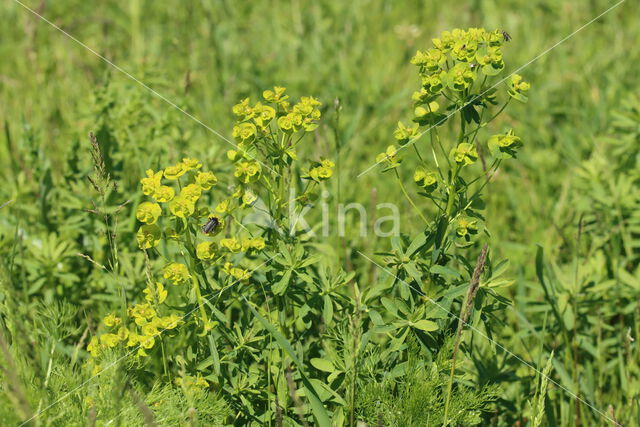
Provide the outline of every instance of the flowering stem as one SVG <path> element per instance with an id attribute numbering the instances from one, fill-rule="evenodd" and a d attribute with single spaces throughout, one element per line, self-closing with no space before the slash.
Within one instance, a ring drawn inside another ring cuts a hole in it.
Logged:
<path id="1" fill-rule="evenodd" d="M 208 322 L 208 319 L 204 308 L 202 295 L 201 294 L 199 282 L 196 274 L 200 274 L 204 276 L 204 272 L 200 265 L 200 269 L 198 269 L 194 259 L 196 259 L 194 246 L 192 242 L 191 230 L 187 223 L 185 225 L 186 229 L 186 233 L 185 233 L 187 240 L 185 247 L 187 251 L 191 254 L 191 268 L 194 274 L 191 276 L 194 289 L 196 296 L 197 301 L 202 318 L 204 331 L 206 331 Z M 206 277 L 204 277 L 204 278 L 206 282 Z"/>
<path id="2" fill-rule="evenodd" d="M 192 277 L 192 281 L 198 304 L 200 312 L 202 317 L 203 325 L 204 330 L 206 331 L 208 322 L 208 320 L 205 309 L 204 310 L 203 299 L 200 290 L 199 282 L 196 276 L 194 274 Z"/>

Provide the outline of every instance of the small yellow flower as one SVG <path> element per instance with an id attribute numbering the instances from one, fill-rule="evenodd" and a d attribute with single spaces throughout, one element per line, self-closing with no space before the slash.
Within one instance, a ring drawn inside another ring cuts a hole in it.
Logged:
<path id="1" fill-rule="evenodd" d="M 213 173 L 209 172 L 201 172 L 196 175 L 195 180 L 198 185 L 204 190 L 208 190 L 217 183 L 218 179 Z"/>
<path id="2" fill-rule="evenodd" d="M 128 340 L 126 344 L 127 347 L 131 347 L 136 345 L 139 344 L 139 339 L 140 341 L 141 336 L 136 333 L 131 332 L 128 337 Z"/>
<path id="3" fill-rule="evenodd" d="M 232 107 L 233 114 L 246 120 L 252 118 L 254 114 L 252 109 L 249 104 L 250 102 L 250 98 L 245 98 L 237 104 Z"/>
<path id="4" fill-rule="evenodd" d="M 242 206 L 250 206 L 257 200 L 257 196 L 252 192 L 248 190 L 246 191 L 245 191 L 242 197 Z"/>
<path id="5" fill-rule="evenodd" d="M 152 336 L 146 337 L 142 336 L 138 336 L 138 343 L 140 344 L 140 348 L 138 350 L 138 355 L 143 357 L 148 355 L 146 351 L 143 350 L 148 350 L 153 347 L 153 346 L 156 342 L 155 338 Z"/>
<path id="6" fill-rule="evenodd" d="M 333 174 L 333 168 L 335 165 L 333 161 L 326 159 L 324 159 L 319 162 L 313 163 L 307 174 L 302 177 L 305 179 L 310 179 L 316 182 L 324 181 L 330 178 Z"/>
<path id="7" fill-rule="evenodd" d="M 263 98 L 267 101 L 273 103 L 279 104 L 288 98 L 284 93 L 287 88 L 275 86 L 272 90 L 265 90 L 263 93 Z"/>
<path id="8" fill-rule="evenodd" d="M 215 209 L 216 211 L 217 212 L 222 214 L 231 212 L 230 205 L 230 201 L 229 199 L 225 199 L 217 205 Z"/>
<path id="9" fill-rule="evenodd" d="M 260 250 L 264 249 L 266 245 L 264 239 L 260 237 L 257 237 L 253 238 L 247 238 L 242 240 L 241 249 L 242 251 L 246 251 L 251 249 Z"/>
<path id="10" fill-rule="evenodd" d="M 182 189 L 180 193 L 179 197 L 189 201 L 194 204 L 196 203 L 201 196 L 202 192 L 202 188 L 197 184 L 189 184 Z"/>
<path id="11" fill-rule="evenodd" d="M 167 299 L 168 293 L 160 281 L 155 284 L 155 289 L 149 285 L 142 291 L 145 295 L 145 300 L 151 303 L 157 302 L 157 304 L 161 304 Z"/>
<path id="12" fill-rule="evenodd" d="M 156 314 L 155 310 L 147 303 L 142 304 L 137 304 L 129 309 L 129 315 L 136 319 L 141 319 L 145 320 L 153 318 Z"/>
<path id="13" fill-rule="evenodd" d="M 95 358 L 96 357 L 100 354 L 101 348 L 99 341 L 97 336 L 93 336 L 90 341 L 87 347 L 87 351 Z"/>
<path id="14" fill-rule="evenodd" d="M 107 334 L 102 334 L 100 337 L 100 343 L 104 346 L 106 347 L 111 348 L 115 347 L 120 341 L 120 337 L 116 334 L 106 333 Z"/>
<path id="15" fill-rule="evenodd" d="M 190 277 L 189 271 L 186 265 L 179 263 L 173 262 L 163 267 L 163 277 L 171 281 L 176 285 L 183 283 L 189 280 L 191 276 Z"/>
<path id="16" fill-rule="evenodd" d="M 198 259 L 205 260 L 212 260 L 215 256 L 215 243 L 211 242 L 202 242 L 197 245 L 196 250 L 196 254 Z"/>
<path id="17" fill-rule="evenodd" d="M 290 132 L 294 130 L 295 125 L 294 120 L 294 116 L 291 114 L 287 114 L 286 116 L 282 116 L 277 120 L 277 124 L 280 129 L 285 132 Z"/>
<path id="18" fill-rule="evenodd" d="M 470 218 L 464 217 L 460 217 L 456 222 L 455 230 L 458 237 L 467 239 L 468 240 L 470 236 L 478 233 L 478 228 L 477 221 Z"/>
<path id="19" fill-rule="evenodd" d="M 153 198 L 158 202 L 164 203 L 168 202 L 174 198 L 175 194 L 175 190 L 171 187 L 162 185 L 158 187 L 152 195 Z"/>
<path id="20" fill-rule="evenodd" d="M 265 248 L 266 244 L 264 239 L 261 237 L 255 237 L 251 239 L 251 244 L 253 248 L 257 250 L 261 250 Z"/>
<path id="21" fill-rule="evenodd" d="M 460 165 L 468 165 L 472 164 L 477 160 L 478 156 L 475 145 L 467 143 L 460 143 L 457 147 L 452 150 L 452 156 L 454 161 Z"/>
<path id="22" fill-rule="evenodd" d="M 180 163 L 177 164 L 173 166 L 168 166 L 164 171 L 164 177 L 170 180 L 175 180 L 184 175 L 187 171 L 184 164 Z"/>
<path id="23" fill-rule="evenodd" d="M 233 198 L 241 198 L 244 193 L 244 190 L 242 186 L 236 186 L 236 187 L 234 190 L 234 191 L 231 196 Z"/>
<path id="24" fill-rule="evenodd" d="M 147 336 L 141 337 L 143 336 L 138 336 L 138 341 L 141 347 L 145 349 L 149 349 L 153 347 L 155 343 L 155 340 L 153 336 Z"/>
<path id="25" fill-rule="evenodd" d="M 256 111 L 256 116 L 254 119 L 258 124 L 259 126 L 264 127 L 268 125 L 270 121 L 274 118 L 276 114 L 276 110 L 272 107 L 258 103 L 254 108 L 255 113 Z"/>
<path id="26" fill-rule="evenodd" d="M 241 245 L 236 238 L 225 238 L 220 241 L 220 246 L 224 247 L 226 249 L 231 252 L 238 252 L 240 251 L 242 247 Z"/>
<path id="27" fill-rule="evenodd" d="M 239 281 L 243 281 L 248 280 L 251 276 L 250 272 L 246 270 L 236 267 L 235 267 L 231 269 L 231 275 L 236 279 Z"/>
<path id="28" fill-rule="evenodd" d="M 241 123 L 241 124 L 234 126 L 232 132 L 232 136 L 237 140 L 246 143 L 252 142 L 255 138 L 257 134 L 257 130 L 256 126 L 252 123 Z"/>
<path id="29" fill-rule="evenodd" d="M 194 384 L 195 386 L 200 387 L 208 387 L 209 384 L 208 383 L 201 375 L 198 375 Z"/>
<path id="30" fill-rule="evenodd" d="M 386 162 L 389 168 L 393 168 L 399 166 L 401 160 L 397 156 L 397 151 L 398 151 L 394 145 L 389 145 L 385 151 L 385 152 L 381 153 L 376 156 L 376 163 L 381 163 Z"/>
<path id="31" fill-rule="evenodd" d="M 140 227 L 136 235 L 138 246 L 142 249 L 148 249 L 157 246 L 160 240 L 161 236 L 161 230 L 157 225 L 153 224 L 148 224 Z"/>
<path id="32" fill-rule="evenodd" d="M 147 337 L 152 337 L 157 336 L 159 332 L 158 327 L 156 323 L 154 318 L 154 321 L 145 324 L 141 327 L 141 331 L 144 336 Z"/>
<path id="33" fill-rule="evenodd" d="M 335 165 L 336 164 L 332 161 L 328 159 L 322 159 L 320 163 L 323 167 L 329 168 L 333 168 Z"/>
<path id="34" fill-rule="evenodd" d="M 149 224 L 154 224 L 158 218 L 161 214 L 162 210 L 159 204 L 151 202 L 143 202 L 137 207 L 136 214 L 136 218 L 141 222 Z"/>
<path id="35" fill-rule="evenodd" d="M 438 184 L 436 174 L 433 172 L 429 172 L 422 168 L 420 168 L 415 171 L 414 176 L 414 180 L 416 184 L 424 188 L 429 192 L 430 192 L 436 189 Z"/>
<path id="36" fill-rule="evenodd" d="M 171 315 L 163 317 L 158 319 L 160 326 L 162 329 L 166 329 L 168 330 L 176 328 L 181 321 L 181 317 L 175 314 L 171 314 Z"/>
<path id="37" fill-rule="evenodd" d="M 202 163 L 198 160 L 194 158 L 183 158 L 182 160 L 182 164 L 185 170 L 187 171 L 199 169 L 202 167 Z"/>
<path id="38" fill-rule="evenodd" d="M 147 177 L 140 180 L 142 187 L 143 193 L 146 195 L 150 195 L 154 193 L 159 186 L 160 188 L 161 184 L 162 172 L 155 173 L 150 169 L 146 171 Z"/>
<path id="39" fill-rule="evenodd" d="M 169 206 L 171 212 L 175 217 L 185 218 L 193 214 L 195 210 L 195 206 L 194 202 L 188 199 L 179 196 L 173 199 Z"/>
<path id="40" fill-rule="evenodd" d="M 242 161 L 236 164 L 236 168 L 234 174 L 235 177 L 240 179 L 245 184 L 252 182 L 258 179 L 261 169 L 259 163 L 252 161 Z"/>
<path id="41" fill-rule="evenodd" d="M 117 334 L 120 340 L 123 341 L 127 339 L 129 335 L 129 330 L 126 328 L 121 326 L 118 330 L 118 332 Z"/>
<path id="42" fill-rule="evenodd" d="M 111 327 L 117 326 L 121 323 L 121 319 L 111 312 L 110 314 L 106 316 L 103 320 L 103 322 L 106 326 Z"/>

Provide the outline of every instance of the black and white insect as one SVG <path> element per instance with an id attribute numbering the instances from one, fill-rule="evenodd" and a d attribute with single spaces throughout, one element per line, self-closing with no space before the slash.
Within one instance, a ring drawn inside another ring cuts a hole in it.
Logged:
<path id="1" fill-rule="evenodd" d="M 509 33 L 503 30 L 502 33 L 503 37 L 505 42 L 508 42 L 512 40 L 512 38 Z"/>
<path id="2" fill-rule="evenodd" d="M 209 217 L 208 221 L 202 228 L 203 233 L 208 234 L 214 231 L 220 224 L 220 219 L 214 216 L 210 217 Z"/>

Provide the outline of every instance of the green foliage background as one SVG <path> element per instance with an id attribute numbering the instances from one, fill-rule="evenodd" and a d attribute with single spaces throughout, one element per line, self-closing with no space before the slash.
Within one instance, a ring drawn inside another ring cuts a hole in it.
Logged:
<path id="1" fill-rule="evenodd" d="M 506 164 L 488 187 L 486 224 L 493 234 L 487 240 L 496 259 L 508 258 L 513 286 L 501 292 L 513 302 L 491 337 L 541 371 L 555 349 L 545 410 L 544 424 L 604 424 L 606 419 L 559 388 L 558 383 L 624 425 L 640 421 L 638 337 L 640 333 L 639 192 L 640 101 L 637 97 L 640 28 L 634 3 L 627 1 L 552 50 L 544 52 L 615 3 L 600 0 L 414 1 L 165 1 L 24 1 L 29 6 L 93 50 L 94 54 L 11 0 L 0 5 L 0 117 L 3 130 L 0 146 L 0 202 L 14 200 L 0 211 L 0 247 L 5 325 L 15 321 L 6 312 L 43 319 L 39 328 L 11 341 L 12 349 L 35 352 L 17 360 L 27 400 L 43 408 L 80 384 L 60 362 L 45 398 L 29 386 L 33 377 L 47 372 L 47 345 L 33 346 L 32 337 L 48 337 L 52 321 L 65 344 L 55 350 L 73 359 L 86 357 L 79 338 L 116 304 L 113 289 L 123 284 L 130 292 L 144 288 L 144 258 L 135 245 L 135 217 L 130 209 L 118 225 L 118 239 L 126 249 L 121 259 L 123 275 L 114 278 L 76 254 L 90 254 L 96 260 L 105 260 L 104 222 L 87 212 L 96 196 L 85 177 L 93 170 L 86 133 L 95 132 L 105 154 L 106 165 L 123 196 L 111 209 L 130 198 L 133 207 L 142 199 L 137 184 L 144 172 L 187 156 L 200 158 L 217 176 L 230 172 L 223 157 L 230 146 L 209 129 L 229 138 L 233 120 L 229 106 L 274 85 L 286 86 L 290 94 L 311 94 L 325 103 L 324 120 L 314 141 L 307 141 L 309 153 L 336 159 L 335 179 L 331 181 L 334 202 L 394 202 L 402 208 L 401 232 L 414 233 L 417 218 L 388 176 L 372 171 L 355 180 L 391 142 L 395 123 L 404 116 L 418 81 L 408 59 L 444 29 L 478 26 L 505 29 L 514 38 L 503 50 L 513 72 L 519 65 L 532 86 L 528 105 L 513 105 L 498 121 L 518 129 L 525 144 L 518 162 Z M 477 387 L 500 383 L 500 391 L 492 390 L 502 410 L 484 418 L 485 423 L 509 424 L 534 421 L 539 374 L 476 336 L 469 356 L 478 374 Z M 369 255 L 389 249 L 387 238 L 359 237 L 356 215 L 345 239 L 329 238 L 321 247 L 327 259 L 338 259 L 343 268 L 355 271 L 360 288 L 387 279 L 356 251 Z M 197 405 L 202 423 L 233 423 L 234 410 L 213 395 L 176 397 L 156 416 L 160 424 L 188 422 L 188 407 Z M 123 425 L 144 422 L 144 412 L 127 397 L 115 396 L 98 404 L 114 417 L 127 407 Z M 41 419 L 44 424 L 61 425 L 65 412 L 80 425 L 86 420 L 81 397 L 73 396 Z M 384 394 L 389 384 L 376 384 L 364 390 L 361 416 L 374 423 L 370 401 L 378 395 L 391 408 L 399 403 Z M 0 419 L 25 419 L 16 390 L 3 386 L 10 396 L 0 400 Z M 93 54 L 103 56 L 158 93 L 153 93 Z M 407 380 L 429 394 L 419 372 Z M 476 410 L 473 396 L 463 395 L 458 402 Z M 342 109 L 337 123 L 332 108 L 337 98 Z M 172 394 L 157 385 L 149 394 Z M 125 381 L 102 376 L 99 382 Z"/>

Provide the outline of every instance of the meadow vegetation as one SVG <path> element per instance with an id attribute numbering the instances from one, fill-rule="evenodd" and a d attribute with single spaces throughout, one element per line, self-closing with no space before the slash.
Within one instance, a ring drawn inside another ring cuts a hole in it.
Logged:
<path id="1" fill-rule="evenodd" d="M 0 419 L 3 425 L 454 425 L 635 425 L 640 419 L 640 99 L 637 95 L 640 28 L 631 2 L 530 0 L 442 2 L 430 1 L 272 1 L 104 2 L 9 0 L 0 5 L 0 126 L 0 373 Z M 398 216 L 380 223 L 382 203 Z"/>

